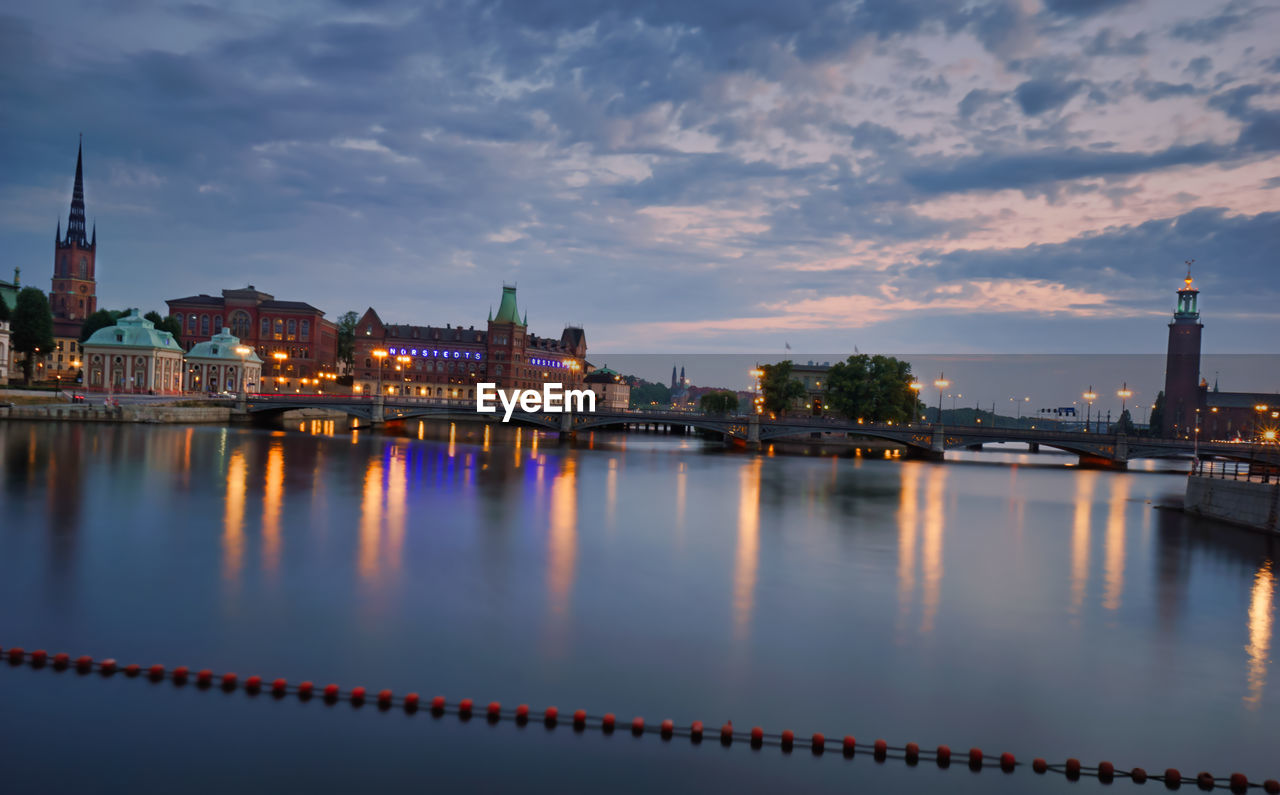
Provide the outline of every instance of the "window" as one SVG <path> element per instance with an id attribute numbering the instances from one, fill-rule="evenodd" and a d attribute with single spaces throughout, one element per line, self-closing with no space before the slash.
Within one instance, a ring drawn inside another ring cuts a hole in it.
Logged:
<path id="1" fill-rule="evenodd" d="M 284 337 L 284 323 L 282 319 L 276 318 L 274 321 L 274 340 L 282 340 Z"/>
<path id="2" fill-rule="evenodd" d="M 209 335 L 209 315 L 200 315 L 200 333 L 203 337 Z"/>
<path id="3" fill-rule="evenodd" d="M 193 314 L 194 315 L 189 316 L 188 319 L 187 334 L 195 334 L 196 332 L 197 316 Z"/>
<path id="4" fill-rule="evenodd" d="M 271 328 L 271 322 L 269 318 L 263 317 L 260 322 L 260 333 L 259 335 L 261 339 L 265 340 L 270 338 Z"/>
<path id="5" fill-rule="evenodd" d="M 246 311 L 239 310 L 230 315 L 231 333 L 242 339 L 249 337 L 250 327 L 250 317 Z"/>
<path id="6" fill-rule="evenodd" d="M 297 331 L 297 323 L 296 319 L 291 318 L 287 320 L 288 338 L 289 341 L 293 341 L 296 339 Z"/>
<path id="7" fill-rule="evenodd" d="M 309 341 L 310 321 L 305 319 L 301 321 L 300 339 L 305 342 Z"/>
<path id="8" fill-rule="evenodd" d="M 215 333 L 219 333 L 223 330 L 222 317 L 219 315 L 215 315 L 213 322 L 213 328 Z"/>
<path id="9" fill-rule="evenodd" d="M 80 261 L 79 272 L 79 278 L 84 279 L 88 279 L 88 271 L 87 258 L 82 256 Z"/>

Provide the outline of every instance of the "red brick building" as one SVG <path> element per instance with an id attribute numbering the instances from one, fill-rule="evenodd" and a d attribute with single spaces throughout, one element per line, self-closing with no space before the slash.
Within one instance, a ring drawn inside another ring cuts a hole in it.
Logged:
<path id="1" fill-rule="evenodd" d="M 84 320 L 97 309 L 96 298 L 96 224 L 90 233 L 86 221 L 82 149 L 78 148 L 72 197 L 65 236 L 59 223 L 55 236 L 54 268 L 48 297 L 53 318 L 54 349 L 48 352 L 34 376 L 39 379 L 60 378 L 69 382 L 75 377 L 83 363 L 79 337 Z"/>
<path id="2" fill-rule="evenodd" d="M 222 290 L 220 296 L 200 295 L 168 300 L 169 313 L 182 324 L 182 344 L 187 351 L 197 343 L 208 341 L 224 327 L 245 344 L 253 347 L 264 363 L 261 392 L 301 388 L 298 379 L 315 377 L 322 372 L 333 372 L 337 353 L 337 325 L 325 318 L 322 311 L 304 302 L 280 300 L 249 285 L 242 289 Z"/>
<path id="3" fill-rule="evenodd" d="M 491 315 L 485 328 L 453 326 L 421 326 L 384 323 L 373 308 L 367 310 L 356 325 L 354 347 L 354 391 L 366 394 L 377 393 L 379 379 L 386 394 L 438 397 L 474 398 L 474 384 L 484 382 L 496 383 L 500 389 L 535 388 L 546 382 L 562 383 L 567 387 L 581 388 L 585 371 L 586 340 L 582 328 L 567 326 L 558 338 L 539 337 L 528 332 L 527 313 L 522 317 L 516 305 L 516 287 L 504 285 L 499 311 Z M 387 351 L 380 360 L 373 352 Z"/>

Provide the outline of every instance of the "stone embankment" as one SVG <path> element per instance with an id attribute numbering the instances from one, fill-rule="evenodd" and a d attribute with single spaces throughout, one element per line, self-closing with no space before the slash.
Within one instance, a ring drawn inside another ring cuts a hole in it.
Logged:
<path id="1" fill-rule="evenodd" d="M 1273 476 L 1267 483 L 1259 480 L 1235 479 L 1194 474 L 1189 476 L 1184 500 L 1184 509 L 1190 513 L 1238 525 L 1271 532 L 1280 532 L 1280 484 Z"/>

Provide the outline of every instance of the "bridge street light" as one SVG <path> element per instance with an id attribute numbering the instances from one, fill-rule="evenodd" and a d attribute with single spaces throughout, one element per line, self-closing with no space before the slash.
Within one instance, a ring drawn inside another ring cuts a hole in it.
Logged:
<path id="1" fill-rule="evenodd" d="M 1086 425 L 1085 429 L 1088 433 L 1090 424 L 1089 420 L 1091 413 L 1092 402 L 1097 399 L 1097 395 L 1093 390 L 1091 384 L 1082 396 L 1088 403 Z"/>
<path id="2" fill-rule="evenodd" d="M 240 345 L 235 348 L 235 352 L 242 358 L 242 364 L 239 377 L 240 391 L 242 397 L 247 394 L 247 380 L 246 376 L 247 360 L 247 355 L 253 351 L 250 347 L 244 345 Z"/>
<path id="3" fill-rule="evenodd" d="M 1132 391 L 1127 388 L 1127 382 L 1123 382 L 1122 389 L 1117 392 L 1117 395 L 1122 398 L 1122 416 L 1126 408 L 1126 402 L 1128 397 L 1132 396 Z"/>
<path id="4" fill-rule="evenodd" d="M 919 394 L 923 385 L 918 381 L 914 380 L 907 386 L 914 392 L 915 401 L 912 408 L 912 414 L 914 417 L 914 412 L 919 402 Z"/>
<path id="5" fill-rule="evenodd" d="M 287 354 L 282 351 L 277 351 L 272 354 L 272 358 L 276 361 L 276 376 L 275 391 L 279 393 L 281 377 L 281 366 L 283 362 L 287 357 Z"/>
<path id="6" fill-rule="evenodd" d="M 377 360 L 377 396 L 382 397 L 382 373 L 383 363 L 388 354 L 387 349 L 375 349 L 371 352 L 373 357 Z"/>
<path id="7" fill-rule="evenodd" d="M 406 355 L 400 355 L 395 358 L 398 363 L 397 370 L 403 373 L 403 381 L 407 382 L 410 380 L 409 369 L 409 365 L 412 360 L 410 356 Z"/>
<path id="8" fill-rule="evenodd" d="M 940 371 L 939 379 L 935 380 L 934 385 L 939 390 L 938 405 L 938 423 L 942 424 L 942 407 L 943 391 L 949 386 L 951 382 L 945 378 L 945 374 Z"/>

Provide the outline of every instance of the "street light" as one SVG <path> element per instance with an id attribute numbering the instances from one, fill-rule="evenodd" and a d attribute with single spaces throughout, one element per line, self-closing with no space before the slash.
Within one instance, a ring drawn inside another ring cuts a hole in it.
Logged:
<path id="1" fill-rule="evenodd" d="M 242 365 L 240 373 L 240 391 L 242 395 L 247 394 L 247 380 L 246 376 L 247 368 L 247 355 L 253 351 L 250 347 L 243 345 L 239 345 L 234 350 L 242 358 Z"/>
<path id="2" fill-rule="evenodd" d="M 1122 416 L 1125 410 L 1125 404 L 1128 397 L 1132 396 L 1132 391 L 1127 388 L 1127 382 L 1124 382 L 1121 389 L 1116 394 L 1122 398 Z"/>
<path id="3" fill-rule="evenodd" d="M 1097 395 L 1093 390 L 1091 384 L 1082 396 L 1088 403 L 1086 425 L 1085 432 L 1089 431 L 1092 402 L 1097 399 Z"/>
<path id="4" fill-rule="evenodd" d="M 272 354 L 272 358 L 276 361 L 276 376 L 275 391 L 279 393 L 281 377 L 281 366 L 284 360 L 287 359 L 287 354 L 282 351 L 277 351 Z"/>
<path id="5" fill-rule="evenodd" d="M 919 404 L 919 394 L 923 386 L 921 382 L 914 380 L 907 386 L 914 392 L 915 400 L 913 403 L 913 411 L 914 413 L 915 406 Z"/>
<path id="6" fill-rule="evenodd" d="M 1020 416 L 1021 406 L 1023 402 L 1029 402 L 1029 396 L 1025 396 L 1020 403 L 1016 397 L 1010 397 L 1010 402 L 1015 402 L 1016 408 L 1016 425 L 1020 425 Z"/>
<path id="7" fill-rule="evenodd" d="M 376 359 L 378 363 L 377 367 L 378 371 L 377 376 L 377 392 L 378 396 L 382 396 L 382 373 L 383 361 L 388 355 L 387 349 L 376 349 L 372 351 L 372 356 Z"/>
<path id="8" fill-rule="evenodd" d="M 951 382 L 945 378 L 945 374 L 941 372 L 939 379 L 935 380 L 934 385 L 939 389 L 938 414 L 938 423 L 941 424 L 942 420 L 942 406 L 943 390 L 950 385 Z"/>

